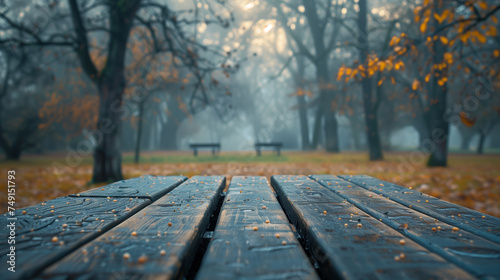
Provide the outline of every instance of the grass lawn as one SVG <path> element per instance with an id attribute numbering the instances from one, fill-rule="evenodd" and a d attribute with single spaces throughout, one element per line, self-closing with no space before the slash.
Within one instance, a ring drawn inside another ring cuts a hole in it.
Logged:
<path id="1" fill-rule="evenodd" d="M 451 154 L 449 158 L 449 168 L 425 168 L 425 159 L 411 152 L 385 153 L 385 161 L 369 162 L 366 153 L 348 152 L 337 154 L 329 154 L 322 152 L 283 152 L 281 158 L 265 151 L 261 157 L 256 157 L 254 152 L 222 152 L 220 156 L 213 158 L 209 152 L 202 152 L 195 158 L 190 151 L 184 152 L 146 152 L 142 154 L 140 164 L 133 164 L 133 154 L 127 152 L 123 156 L 123 172 L 126 179 L 146 174 L 159 175 L 225 175 L 229 178 L 234 175 L 257 175 L 269 177 L 276 174 L 345 174 L 349 175 L 364 174 L 376 177 L 380 179 L 416 189 L 425 193 L 489 214 L 500 217 L 500 155 Z M 88 157 L 77 160 L 71 157 L 66 161 L 66 154 L 26 155 L 18 162 L 0 161 L 0 177 L 5 183 L 7 179 L 7 170 L 16 170 L 16 209 L 40 202 L 102 185 L 90 185 L 92 166 L 92 158 Z M 2 187 L 0 204 L 2 213 L 7 211 L 7 187 Z"/>

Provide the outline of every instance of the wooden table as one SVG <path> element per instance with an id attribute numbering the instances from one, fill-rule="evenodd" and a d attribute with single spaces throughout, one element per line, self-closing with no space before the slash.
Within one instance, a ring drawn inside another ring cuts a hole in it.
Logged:
<path id="1" fill-rule="evenodd" d="M 48 201 L 1 215 L 0 265 L 3 279 L 140 279 L 318 279 L 500 279 L 500 219 L 447 202 L 416 191 L 366 176 L 332 176 L 328 175 L 296 176 L 280 175 L 272 177 L 270 182 L 264 177 L 233 177 L 227 189 L 224 176 L 195 176 L 189 179 L 181 176 L 146 176 L 114 183 L 104 187 Z M 10 255 L 15 259 L 15 273 L 8 271 Z M 13 239 L 17 243 L 9 245 L 7 241 Z"/>
<path id="2" fill-rule="evenodd" d="M 221 145 L 220 143 L 194 143 L 189 145 L 190 148 L 193 149 L 193 155 L 196 157 L 198 154 L 198 149 L 203 148 L 208 148 L 212 150 L 212 155 L 214 156 L 219 153 L 220 153 Z"/>

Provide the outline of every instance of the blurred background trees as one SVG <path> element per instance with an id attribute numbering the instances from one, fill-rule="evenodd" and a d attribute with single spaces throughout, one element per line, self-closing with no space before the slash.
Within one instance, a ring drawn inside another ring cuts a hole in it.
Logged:
<path id="1" fill-rule="evenodd" d="M 347 150 L 366 150 L 370 160 L 382 160 L 384 151 L 410 150 L 429 155 L 428 166 L 446 166 L 448 150 L 483 153 L 499 150 L 500 126 L 499 73 L 500 45 L 498 16 L 500 5 L 494 1 L 332 0 L 242 0 L 228 2 L 219 0 L 168 1 L 140 0 L 118 1 L 61 1 L 53 0 L 6 1 L 0 7 L 1 86 L 0 99 L 0 146 L 8 159 L 18 159 L 23 152 L 42 153 L 61 151 L 82 156 L 94 154 L 93 182 L 122 179 L 121 152 L 134 151 L 134 161 L 139 162 L 141 150 L 185 150 L 190 142 L 222 142 L 223 150 L 252 150 L 254 142 L 282 141 L 287 149 L 320 150 L 335 153 Z"/>

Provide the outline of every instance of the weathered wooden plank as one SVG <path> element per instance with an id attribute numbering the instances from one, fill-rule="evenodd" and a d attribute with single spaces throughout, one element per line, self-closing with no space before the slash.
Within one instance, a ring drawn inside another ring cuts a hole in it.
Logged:
<path id="1" fill-rule="evenodd" d="M 378 219 L 394 229 L 399 230 L 404 235 L 426 248 L 477 277 L 485 277 L 500 278 L 500 270 L 498 266 L 500 255 L 500 245 L 496 243 L 464 230 L 451 225 L 415 210 L 411 207 L 407 207 L 357 185 L 335 176 L 321 175 L 322 176 L 311 176 L 325 187 L 331 190 L 365 212 Z"/>
<path id="2" fill-rule="evenodd" d="M 399 231 L 392 228 L 347 202 L 337 194 L 305 176 L 272 176 L 272 185 L 278 195 L 278 199 L 284 208 L 292 222 L 306 241 L 310 251 L 318 263 L 323 276 L 330 278 L 334 276 L 345 279 L 382 279 L 386 278 L 403 279 L 471 279 L 472 276 L 458 267 L 406 237 Z"/>
<path id="3" fill-rule="evenodd" d="M 15 260 L 15 273 L 5 273 L 9 265 L 7 262 L 10 245 L 3 241 L 0 250 L 0 268 L 8 279 L 25 279 L 37 274 L 42 269 L 66 255 L 76 248 L 99 235 L 122 221 L 150 203 L 149 199 L 121 198 L 110 199 L 102 198 L 90 198 L 63 197 L 17 211 L 15 225 L 16 229 Z M 7 240 L 8 233 L 6 225 L 7 217 L 3 214 L 0 239 Z"/>
<path id="4" fill-rule="evenodd" d="M 116 225 L 152 202 L 147 198 L 123 197 L 115 197 L 116 193 L 108 191 L 109 199 L 105 197 L 76 197 L 71 196 L 58 198 L 33 206 L 15 211 L 16 242 L 15 246 L 16 260 L 16 273 L 5 274 L 8 279 L 25 279 L 37 274 L 45 267 L 60 259 L 75 249 Z M 5 272 L 9 264 L 7 262 L 10 245 L 3 241 L 0 246 L 0 269 Z M 166 180 L 167 184 L 163 181 L 165 177 L 156 178 L 149 181 L 156 184 L 156 189 L 170 189 L 174 186 L 179 185 L 177 181 Z M 9 221 L 6 213 L 0 217 L 2 226 L 0 232 L 0 238 L 5 241 L 10 233 L 6 225 Z M 113 190 L 119 190 L 121 183 L 128 186 L 130 179 L 114 185 Z"/>
<path id="5" fill-rule="evenodd" d="M 318 279 L 314 269 L 293 232 L 286 216 L 274 195 L 265 177 L 233 177 L 226 196 L 212 240 L 206 252 L 196 279 Z"/>
<path id="6" fill-rule="evenodd" d="M 157 278 L 167 279 L 180 278 L 184 272 L 189 266 L 199 246 L 203 234 L 225 186 L 225 178 L 221 176 L 195 176 L 118 226 L 114 228 L 82 247 L 47 269 L 44 273 L 44 277 L 57 277 L 63 279 L 72 279 L 77 278 L 88 279 Z"/>
<path id="7" fill-rule="evenodd" d="M 471 232 L 482 237 L 498 243 L 500 243 L 500 219 L 489 215 L 485 214 L 448 202 L 439 199 L 432 196 L 391 183 L 379 180 L 370 176 L 360 175 L 355 176 L 339 176 L 339 177 L 379 194 L 390 197 L 390 199 L 406 206 L 412 206 L 413 209 L 452 225 Z"/>
<path id="8" fill-rule="evenodd" d="M 187 179 L 185 176 L 159 176 L 145 175 L 135 178 L 116 182 L 103 187 L 96 188 L 80 193 L 71 195 L 69 196 L 82 197 L 128 197 L 147 198 L 154 201 L 169 192 Z"/>

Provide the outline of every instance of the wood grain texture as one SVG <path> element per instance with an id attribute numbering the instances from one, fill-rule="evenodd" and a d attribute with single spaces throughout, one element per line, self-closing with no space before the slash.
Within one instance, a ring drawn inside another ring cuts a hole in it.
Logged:
<path id="1" fill-rule="evenodd" d="M 203 259 L 199 272 L 196 279 L 318 279 L 314 269 L 294 234 L 286 216 L 275 197 L 269 184 L 265 177 L 233 177 L 226 196 L 212 240 Z"/>
<path id="2" fill-rule="evenodd" d="M 500 219 L 492 216 L 475 211 L 471 209 L 447 202 L 426 194 L 374 178 L 369 176 L 360 175 L 354 176 L 339 176 L 339 177 L 379 194 L 390 197 L 390 199 L 406 206 L 412 205 L 413 209 L 452 225 L 471 232 L 482 237 L 498 243 L 500 243 Z"/>
<path id="3" fill-rule="evenodd" d="M 471 275 L 403 235 L 400 231 L 394 229 L 349 203 L 337 194 L 305 176 L 272 176 L 272 185 L 275 190 L 282 205 L 295 226 L 308 244 L 309 250 L 318 262 L 322 276 L 326 278 L 361 279 L 474 279 Z"/>
<path id="4" fill-rule="evenodd" d="M 119 223 L 150 203 L 149 199 L 121 198 L 112 199 L 100 198 L 61 197 L 53 200 L 17 211 L 16 231 L 17 235 L 16 245 L 16 273 L 4 274 L 9 279 L 25 279 L 38 274 L 40 270 L 63 257 L 78 247 Z M 0 250 L 0 269 L 5 272 L 7 268 L 7 254 L 10 247 L 3 241 Z M 2 225 L 0 239 L 7 240 L 6 223 L 6 217 L 2 216 Z M 21 213 L 26 210 L 26 215 Z"/>
<path id="5" fill-rule="evenodd" d="M 81 193 L 70 195 L 76 197 L 126 197 L 147 198 L 154 201 L 172 190 L 187 179 L 185 176 L 159 176 L 145 175 L 135 178 L 116 182 L 103 187 L 95 188 Z"/>
<path id="6" fill-rule="evenodd" d="M 365 212 L 386 224 L 421 245 L 479 278 L 489 277 L 500 279 L 500 271 L 497 267 L 500 259 L 500 245 L 496 243 L 417 211 L 410 207 L 395 202 L 388 198 L 335 176 L 325 175 L 311 176 L 325 187 L 331 190 Z M 399 192 L 392 195 L 405 195 Z M 384 188 L 380 184 L 377 188 Z"/>
<path id="7" fill-rule="evenodd" d="M 118 224 L 151 203 L 150 198 L 122 197 L 121 186 L 127 187 L 139 180 L 133 179 L 112 184 L 112 187 L 105 186 L 107 197 L 94 197 L 74 196 L 62 197 L 16 211 L 16 232 L 17 236 L 16 245 L 16 273 L 5 274 L 8 279 L 25 279 L 38 274 L 42 269 L 60 259 L 82 245 Z M 154 184 L 159 193 L 162 188 L 168 190 L 177 185 L 178 176 L 173 180 L 164 180 L 170 177 L 159 177 L 155 178 L 151 177 L 147 180 Z M 9 250 L 9 245 L 3 241 L 0 246 L 0 270 L 7 271 L 6 255 Z M 0 238 L 6 241 L 9 234 L 6 225 L 8 221 L 6 215 L 0 216 L 1 224 Z"/>
<path id="8" fill-rule="evenodd" d="M 120 279 L 124 278 L 141 279 L 165 279 L 180 278 L 189 266 L 198 248 L 203 234 L 225 186 L 225 178 L 221 176 L 195 176 L 118 226 L 74 252 L 47 269 L 44 273 L 44 277 L 55 277 L 59 279 Z"/>

